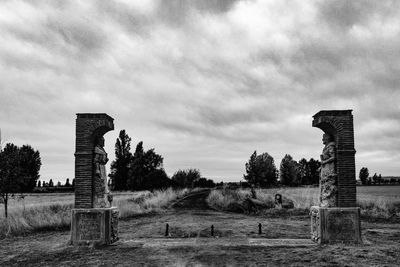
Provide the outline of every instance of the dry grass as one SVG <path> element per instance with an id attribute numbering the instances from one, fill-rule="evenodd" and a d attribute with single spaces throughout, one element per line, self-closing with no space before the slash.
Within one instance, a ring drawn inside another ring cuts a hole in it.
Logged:
<path id="1" fill-rule="evenodd" d="M 208 205 L 217 209 L 224 210 L 228 210 L 229 208 L 232 204 L 241 203 L 249 196 L 250 196 L 250 192 L 248 190 L 242 189 L 233 190 L 231 189 L 225 188 L 221 190 L 212 190 L 207 198 L 207 201 Z"/>
<path id="2" fill-rule="evenodd" d="M 51 195 L 37 194 L 27 195 L 24 201 L 12 201 L 9 210 L 8 219 L 4 218 L 3 209 L 0 218 L 0 239 L 10 235 L 18 235 L 43 230 L 69 229 L 71 220 L 71 210 L 73 207 L 73 194 L 62 194 L 60 197 L 55 194 Z M 189 192 L 189 189 L 184 189 L 178 190 L 168 189 L 164 190 L 151 192 L 147 191 L 126 193 L 117 193 L 114 198 L 113 206 L 118 206 L 120 213 L 120 218 L 126 218 L 135 215 L 161 211 L 166 208 L 169 203 L 174 200 L 181 197 Z"/>
<path id="3" fill-rule="evenodd" d="M 176 266 L 181 263 L 188 266 L 398 266 L 400 261 L 399 242 L 400 225 L 362 222 L 363 238 L 367 241 L 365 245 L 351 245 L 341 244 L 322 246 L 290 246 L 290 241 L 281 240 L 279 246 L 257 246 L 248 242 L 249 238 L 254 239 L 289 239 L 310 239 L 310 220 L 308 216 L 286 219 L 249 216 L 242 214 L 216 212 L 211 210 L 191 210 L 190 205 L 176 213 L 170 212 L 141 216 L 134 219 L 119 221 L 121 243 L 100 250 L 86 249 L 77 249 L 66 244 L 69 239 L 69 232 L 65 231 L 53 232 L 30 235 L 23 238 L 12 238 L 2 241 L 0 248 L 0 266 L 123 266 L 127 265 L 142 266 Z M 169 223 L 171 237 L 164 239 L 165 223 Z M 210 231 L 211 224 L 215 226 L 215 235 L 219 237 L 212 238 Z M 258 223 L 262 224 L 262 234 L 258 235 Z"/>
<path id="4" fill-rule="evenodd" d="M 147 191 L 140 192 L 136 197 L 132 198 L 124 199 L 120 199 L 115 201 L 115 205 L 119 208 L 120 216 L 122 218 L 127 218 L 134 215 L 143 214 L 154 212 L 159 212 L 165 210 L 171 202 L 187 194 L 192 190 L 186 189 L 174 190 L 170 188 L 170 189 L 151 192 Z"/>
<path id="5" fill-rule="evenodd" d="M 381 220 L 392 220 L 396 221 L 400 219 L 400 186 L 371 186 L 369 187 L 357 187 L 357 204 L 361 209 L 361 214 L 364 219 Z M 257 199 L 268 204 L 272 202 L 276 193 L 282 194 L 284 200 L 292 202 L 295 209 L 304 211 L 304 213 L 308 213 L 310 207 L 319 203 L 319 188 L 274 188 L 272 189 L 260 189 L 256 190 Z M 234 203 L 241 204 L 246 195 L 250 195 L 250 189 L 244 189 L 230 190 L 225 189 L 221 190 L 213 190 L 207 200 L 209 205 L 220 210 L 228 210 L 228 207 Z"/>

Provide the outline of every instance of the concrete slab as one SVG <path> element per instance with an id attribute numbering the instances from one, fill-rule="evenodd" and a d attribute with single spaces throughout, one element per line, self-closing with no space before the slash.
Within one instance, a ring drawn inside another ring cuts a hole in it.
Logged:
<path id="1" fill-rule="evenodd" d="M 316 246 L 316 243 L 309 239 L 261 239 L 254 238 L 250 239 L 247 240 L 249 240 L 249 244 L 253 246 L 258 246 L 277 247 L 301 247 Z"/>
<path id="2" fill-rule="evenodd" d="M 308 239 L 276 239 L 254 238 L 141 238 L 139 239 L 127 240 L 121 241 L 116 244 L 121 243 L 125 245 L 139 246 L 144 247 L 168 247 L 191 246 L 225 246 L 229 247 L 242 246 L 253 246 L 276 247 L 302 247 L 317 246 L 317 244 Z"/>

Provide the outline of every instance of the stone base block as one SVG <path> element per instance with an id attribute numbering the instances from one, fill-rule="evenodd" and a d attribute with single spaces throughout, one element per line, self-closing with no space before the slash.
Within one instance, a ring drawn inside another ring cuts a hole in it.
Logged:
<path id="1" fill-rule="evenodd" d="M 356 207 L 343 207 L 325 208 L 317 206 L 311 206 L 311 239 L 319 244 L 336 243 L 353 243 L 355 244 L 362 243 L 361 235 L 360 214 L 360 208 Z"/>
<path id="2" fill-rule="evenodd" d="M 116 242 L 118 239 L 118 221 L 119 211 L 115 206 L 110 208 L 102 208 L 80 209 L 72 209 L 71 232 L 71 243 L 74 245 L 81 245 L 96 246 L 107 245 Z"/>

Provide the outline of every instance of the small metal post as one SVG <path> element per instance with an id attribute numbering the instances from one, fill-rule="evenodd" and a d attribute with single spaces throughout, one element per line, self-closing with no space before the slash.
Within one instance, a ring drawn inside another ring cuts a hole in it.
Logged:
<path id="1" fill-rule="evenodd" d="M 167 223 L 166 225 L 165 236 L 168 237 L 169 235 L 169 224 Z"/>
<path id="2" fill-rule="evenodd" d="M 259 230 L 258 228 L 258 234 L 261 235 L 262 233 L 262 226 L 260 222 L 258 226 Z"/>
<path id="3" fill-rule="evenodd" d="M 211 235 L 213 238 L 214 234 L 214 227 L 212 224 L 211 229 Z"/>

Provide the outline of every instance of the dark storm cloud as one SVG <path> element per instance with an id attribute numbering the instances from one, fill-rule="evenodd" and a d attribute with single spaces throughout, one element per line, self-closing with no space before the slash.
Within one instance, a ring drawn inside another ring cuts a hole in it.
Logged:
<path id="1" fill-rule="evenodd" d="M 253 107 L 255 106 L 250 106 L 245 108 L 241 107 L 232 107 L 230 108 L 223 105 L 215 107 L 198 107 L 197 114 L 202 122 L 210 127 L 217 126 L 233 126 L 239 124 L 245 124 L 255 122 L 262 122 L 266 123 L 273 120 L 272 114 L 268 113 L 267 109 L 263 106 Z"/>
<path id="2" fill-rule="evenodd" d="M 192 1 L 179 0 L 174 2 L 179 2 L 184 3 L 184 2 L 188 3 L 193 4 L 193 7 L 201 11 L 215 13 L 220 13 L 229 11 L 229 10 L 235 3 L 239 1 L 240 0 L 204 0 Z"/>
<path id="3" fill-rule="evenodd" d="M 120 25 L 127 31 L 133 34 L 148 35 L 151 29 L 150 27 L 156 23 L 156 18 L 154 17 L 139 11 L 125 3 L 121 2 L 101 1 L 96 2 L 98 12 L 105 18 L 110 19 L 116 23 Z"/>
<path id="4" fill-rule="evenodd" d="M 188 22 L 190 23 L 190 17 L 199 12 L 215 14 L 226 12 L 239 0 L 199 0 L 195 1 L 179 0 L 172 0 L 168 1 L 158 1 L 154 8 L 154 12 L 149 13 L 144 10 L 137 9 L 137 6 L 130 6 L 130 3 L 124 2 L 99 1 L 95 3 L 100 14 L 110 18 L 124 27 L 128 31 L 132 33 L 147 36 L 147 38 L 151 28 L 161 23 L 161 24 L 166 23 L 170 25 L 179 27 Z"/>
<path id="5" fill-rule="evenodd" d="M 266 152 L 274 156 L 277 166 L 285 154 L 290 153 L 295 159 L 317 157 L 322 147 L 320 130 L 311 127 L 311 116 L 321 109 L 353 109 L 354 117 L 358 168 L 365 166 L 383 175 L 399 175 L 400 169 L 392 165 L 399 156 L 399 123 L 400 9 L 397 1 L 222 1 L 213 0 L 189 1 L 130 1 L 2 1 L 0 7 L 0 119 L 3 136 L 10 141 L 20 144 L 29 143 L 41 151 L 43 162 L 42 174 L 45 178 L 53 176 L 73 177 L 74 120 L 76 112 L 106 112 L 115 118 L 116 130 L 106 135 L 107 149 L 112 156 L 113 144 L 120 129 L 126 129 L 133 139 L 132 147 L 142 139 L 147 148 L 155 147 L 157 152 L 164 156 L 166 169 L 170 174 L 180 168 L 191 167 L 200 168 L 204 176 L 239 180 L 242 176 L 245 162 L 253 151 Z"/>
<path id="6" fill-rule="evenodd" d="M 168 1 L 160 1 L 160 5 L 158 9 L 157 14 L 165 21 L 173 25 L 178 26 L 183 23 L 190 19 L 190 16 L 194 15 L 193 12 L 208 13 L 215 14 L 227 12 L 236 2 L 239 2 L 239 0 L 198 0 L 194 1 L 182 0 L 172 0 Z"/>
<path id="7" fill-rule="evenodd" d="M 106 42 L 106 36 L 102 33 L 102 29 L 94 26 L 89 20 L 75 20 L 69 21 L 67 18 L 53 17 L 46 24 L 47 28 L 55 34 L 57 39 L 61 37 L 67 47 L 69 45 L 78 48 L 77 54 L 81 55 L 85 55 L 92 54 L 98 51 L 103 49 Z"/>
<path id="8" fill-rule="evenodd" d="M 399 1 L 372 1 L 356 0 L 352 1 L 340 0 L 335 0 L 331 1 L 321 1 L 317 4 L 320 11 L 320 19 L 327 22 L 331 28 L 335 28 L 339 31 L 345 31 L 354 25 L 360 24 L 364 24 L 374 17 L 387 17 L 396 16 L 399 5 Z"/>

